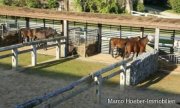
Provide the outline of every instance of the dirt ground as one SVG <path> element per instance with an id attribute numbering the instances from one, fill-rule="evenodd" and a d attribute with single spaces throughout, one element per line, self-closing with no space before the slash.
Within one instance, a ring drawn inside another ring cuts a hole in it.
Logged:
<path id="1" fill-rule="evenodd" d="M 92 88 L 61 104 L 51 104 L 56 108 L 92 108 L 117 108 L 121 107 L 126 108 L 150 108 L 154 107 L 163 108 L 177 108 L 180 106 L 177 104 L 136 104 L 124 103 L 108 104 L 108 99 L 119 99 L 123 100 L 130 99 L 172 99 L 176 101 L 176 102 L 180 102 L 180 94 L 175 94 L 157 91 L 144 88 L 145 89 L 138 89 L 134 87 L 129 87 L 124 90 L 126 91 L 120 91 L 118 83 L 114 85 L 103 85 L 102 94 L 102 102 L 101 104 L 97 104 L 96 102 L 95 87 Z M 35 75 L 22 72 L 15 72 L 11 70 L 6 70 L 0 69 L 0 108 L 11 108 L 18 104 L 30 99 L 31 99 L 37 96 L 40 96 L 46 93 L 54 90 L 58 88 L 63 87 L 74 81 L 74 79 L 53 79 L 47 76 L 42 77 L 42 76 Z M 42 104 L 41 106 L 38 106 L 38 108 L 45 108 L 42 106 L 46 104 Z M 61 97 L 63 96 L 61 95 L 54 100 L 56 100 Z M 54 103 L 53 100 L 52 103 Z"/>

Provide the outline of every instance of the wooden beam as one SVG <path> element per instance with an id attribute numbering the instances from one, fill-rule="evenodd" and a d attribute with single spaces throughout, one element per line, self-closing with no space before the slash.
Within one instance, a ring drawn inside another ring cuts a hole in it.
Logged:
<path id="1" fill-rule="evenodd" d="M 159 50 L 159 41 L 160 33 L 160 29 L 159 28 L 155 28 L 155 39 L 154 48 L 155 50 Z"/>

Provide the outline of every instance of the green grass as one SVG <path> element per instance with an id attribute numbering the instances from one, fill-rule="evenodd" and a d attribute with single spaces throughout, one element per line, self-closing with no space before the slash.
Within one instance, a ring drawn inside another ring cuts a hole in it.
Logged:
<path id="1" fill-rule="evenodd" d="M 67 58 L 65 59 L 60 60 L 44 63 L 40 64 L 34 67 L 29 68 L 24 71 L 25 72 L 28 74 L 38 75 L 43 77 L 58 78 L 66 78 L 64 79 L 73 78 L 78 79 L 89 74 L 98 70 L 108 65 L 106 64 L 90 62 L 79 60 L 75 58 Z M 19 55 L 19 66 L 22 67 L 26 66 L 31 64 L 31 60 L 30 57 L 31 57 L 30 53 L 27 53 Z M 2 67 L 6 69 L 11 69 L 11 57 L 7 57 L 9 58 L 1 59 L 0 62 L 0 66 L 2 69 Z M 41 62 L 45 61 L 55 58 L 51 56 L 47 56 L 39 54 L 38 54 L 38 60 L 36 61 Z M 113 83 L 119 83 L 119 76 L 117 76 L 113 78 L 110 80 L 111 85 Z M 5 54 L 10 53 L 10 51 L 5 51 L 7 52 L 0 53 L 0 55 L 4 55 Z M 118 68 L 111 71 L 106 74 L 104 74 L 104 76 L 113 72 L 117 70 Z"/>
<path id="2" fill-rule="evenodd" d="M 106 64 L 83 61 L 75 58 L 65 58 L 67 59 L 63 59 L 55 61 L 43 63 L 34 67 L 28 68 L 26 70 L 22 71 L 27 74 L 34 75 L 42 77 L 46 77 L 54 79 L 62 79 L 67 80 L 72 79 L 77 80 L 84 76 L 85 76 L 102 68 L 107 66 Z M 174 93 L 180 94 L 180 88 L 178 85 L 180 82 L 179 77 L 180 79 L 180 76 L 170 75 L 162 73 L 156 73 L 148 78 L 147 80 L 135 87 L 146 88 L 160 91 Z M 19 63 L 21 67 L 29 65 L 31 63 L 30 58 L 30 53 L 24 53 L 26 54 L 21 54 L 19 57 L 20 63 Z M 11 69 L 11 57 L 9 57 L 5 59 L 0 59 L 0 67 L 6 68 L 7 69 Z M 119 83 L 119 75 L 116 76 L 104 83 L 112 86 L 115 85 L 117 86 Z M 52 56 L 47 56 L 39 54 L 38 55 L 38 62 L 46 61 L 47 60 L 55 58 Z M 116 71 L 120 68 L 119 67 L 103 75 L 104 76 Z M 4 55 L 5 54 L 10 53 L 10 51 L 5 51 L 7 52 L 1 52 L 0 55 Z"/>
<path id="3" fill-rule="evenodd" d="M 27 66 L 31 64 L 31 53 L 23 53 L 25 54 L 20 54 L 18 57 L 19 62 L 19 66 L 22 67 Z M 9 58 L 0 59 L 0 66 L 1 68 L 10 69 L 11 67 L 11 57 L 7 57 Z M 42 55 L 38 54 L 37 61 L 37 62 L 41 62 L 46 61 L 55 57 L 52 56 L 50 56 Z M 5 52 L 0 52 L 0 55 L 3 55 L 11 53 L 11 51 L 3 51 Z"/>
<path id="4" fill-rule="evenodd" d="M 167 12 L 180 15 L 180 13 L 178 13 L 171 9 L 167 9 L 169 10 L 165 10 L 164 12 Z"/>

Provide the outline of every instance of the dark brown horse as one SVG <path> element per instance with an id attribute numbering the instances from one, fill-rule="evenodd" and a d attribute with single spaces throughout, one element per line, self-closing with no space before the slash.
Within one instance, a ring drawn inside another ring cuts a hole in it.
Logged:
<path id="1" fill-rule="evenodd" d="M 34 40 L 39 40 L 46 39 L 50 37 L 54 37 L 57 33 L 56 30 L 49 27 L 50 28 L 38 28 L 33 30 L 34 38 Z M 42 43 L 44 44 L 40 44 L 39 46 L 43 45 L 43 46 L 46 50 L 47 48 L 46 49 L 47 43 Z"/>
<path id="2" fill-rule="evenodd" d="M 131 40 L 129 39 L 126 44 L 125 50 L 123 58 L 123 60 L 125 56 L 127 59 L 130 55 L 132 51 L 133 55 L 133 58 L 135 53 L 136 53 L 136 58 L 140 52 L 141 53 L 145 52 L 146 48 L 146 44 L 147 44 L 149 40 L 148 41 L 148 36 L 144 36 L 146 37 L 141 38 L 138 40 Z"/>
<path id="3" fill-rule="evenodd" d="M 38 40 L 45 39 L 50 38 L 48 37 L 53 37 L 57 34 L 56 30 L 49 27 L 49 28 L 40 29 L 36 28 L 38 29 L 34 29 L 33 33 L 34 31 L 34 38 Z"/>

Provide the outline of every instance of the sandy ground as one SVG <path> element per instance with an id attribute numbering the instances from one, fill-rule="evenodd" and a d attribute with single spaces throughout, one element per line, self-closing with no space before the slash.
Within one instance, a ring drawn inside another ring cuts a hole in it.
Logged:
<path id="1" fill-rule="evenodd" d="M 150 108 L 154 107 L 163 108 L 178 108 L 180 105 L 176 104 L 136 104 L 124 103 L 108 104 L 107 102 L 108 98 L 111 99 L 121 99 L 125 101 L 127 99 L 172 99 L 177 101 L 175 102 L 180 102 L 180 95 L 178 95 L 167 93 L 160 92 L 146 89 L 136 89 L 132 87 L 126 88 L 125 91 L 120 91 L 119 86 L 120 85 L 103 85 L 102 94 L 102 103 L 97 105 L 96 100 L 95 91 L 95 87 L 92 88 L 86 91 L 67 101 L 60 104 L 51 104 L 56 108 L 92 108 L 117 108 L 121 107 L 126 108 Z M 53 79 L 47 76 L 45 77 L 40 76 L 21 72 L 15 72 L 11 70 L 9 71 L 1 69 L 0 70 L 0 108 L 11 108 L 16 106 L 14 105 L 21 103 L 34 97 L 39 96 L 51 91 L 69 84 L 70 83 L 74 81 L 74 79 Z M 61 95 L 59 96 L 51 99 L 50 103 L 54 103 L 53 99 L 54 100 L 59 100 L 57 99 L 63 96 Z M 45 103 L 40 106 L 37 107 L 39 108 L 44 108 Z"/>

